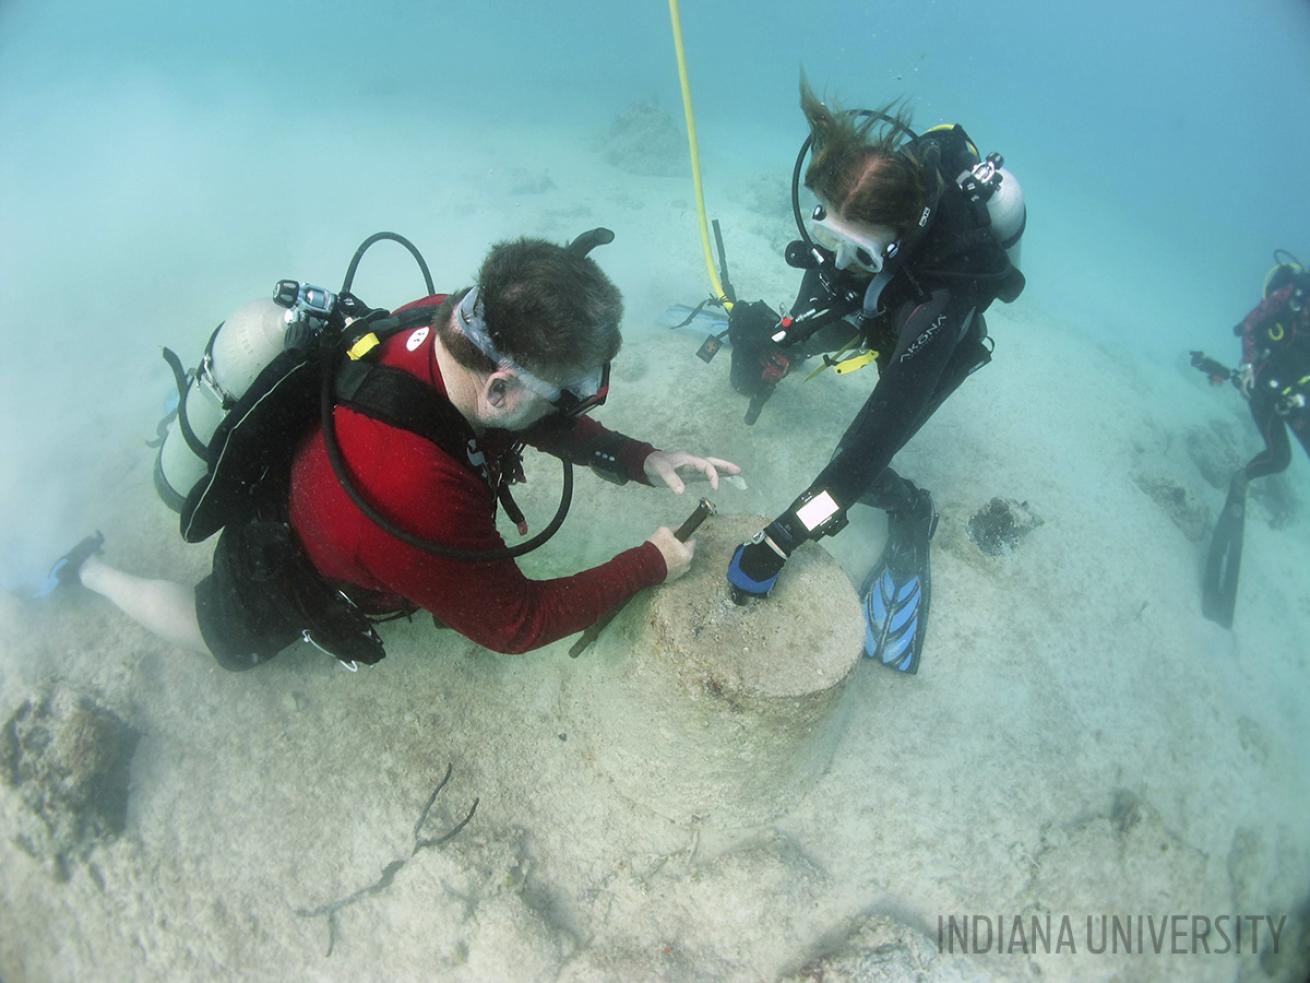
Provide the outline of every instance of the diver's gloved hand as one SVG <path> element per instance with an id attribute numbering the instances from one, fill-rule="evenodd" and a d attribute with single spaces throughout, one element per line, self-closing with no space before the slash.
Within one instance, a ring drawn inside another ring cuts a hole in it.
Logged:
<path id="1" fill-rule="evenodd" d="M 799 538 L 784 520 L 789 516 L 784 516 L 767 526 L 748 542 L 739 545 L 734 552 L 726 575 L 734 602 L 740 605 L 755 599 L 762 599 L 772 590 L 789 556 L 804 539 L 803 535 Z"/>
<path id="2" fill-rule="evenodd" d="M 736 548 L 727 572 L 731 595 L 736 604 L 743 605 L 754 599 L 763 599 L 774 587 L 788 556 L 762 531 L 749 542 L 741 544 Z"/>
<path id="3" fill-rule="evenodd" d="M 1254 369 L 1252 363 L 1244 362 L 1238 367 L 1237 374 L 1237 381 L 1238 387 L 1244 396 L 1249 400 L 1251 396 L 1251 392 L 1254 382 Z"/>
<path id="4" fill-rule="evenodd" d="M 739 604 L 765 597 L 774 586 L 787 559 L 798 546 L 808 540 L 836 534 L 847 524 L 846 511 L 826 489 L 811 487 L 799 496 L 786 511 L 769 524 L 749 542 L 739 545 L 733 555 L 727 574 L 734 601 Z"/>

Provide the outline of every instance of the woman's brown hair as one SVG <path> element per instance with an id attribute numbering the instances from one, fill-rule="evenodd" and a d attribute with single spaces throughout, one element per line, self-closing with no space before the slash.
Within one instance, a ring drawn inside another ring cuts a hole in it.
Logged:
<path id="1" fill-rule="evenodd" d="M 804 178 L 804 185 L 847 220 L 893 227 L 901 235 L 916 224 L 933 188 L 935 178 L 909 150 L 898 149 L 904 131 L 910 131 L 910 113 L 903 103 L 894 102 L 881 107 L 874 116 L 862 117 L 842 111 L 836 104 L 831 108 L 820 101 L 802 75 L 800 84 L 801 108 L 809 124 L 812 139 L 811 158 Z"/>

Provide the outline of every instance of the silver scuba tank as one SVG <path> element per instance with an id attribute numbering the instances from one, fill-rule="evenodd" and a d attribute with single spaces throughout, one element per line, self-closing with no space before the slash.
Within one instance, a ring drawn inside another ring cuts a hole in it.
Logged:
<path id="1" fill-rule="evenodd" d="M 1021 269 L 1020 256 L 1021 239 L 1026 225 L 1026 208 L 1022 188 L 1015 175 L 1005 165 L 1001 155 L 993 153 L 969 170 L 963 171 L 956 180 L 962 186 L 971 179 L 980 188 L 989 189 L 985 202 L 989 217 L 993 236 L 1006 252 L 1015 269 Z"/>
<path id="2" fill-rule="evenodd" d="M 194 450 L 181 429 L 183 414 L 199 443 L 206 447 L 228 411 L 243 395 L 260 372 L 283 351 L 288 309 L 269 298 L 253 301 L 241 307 L 219 327 L 179 401 L 178 413 L 168 427 L 156 458 L 155 483 L 161 498 L 173 511 L 180 511 L 188 493 L 207 472 L 207 461 Z"/>

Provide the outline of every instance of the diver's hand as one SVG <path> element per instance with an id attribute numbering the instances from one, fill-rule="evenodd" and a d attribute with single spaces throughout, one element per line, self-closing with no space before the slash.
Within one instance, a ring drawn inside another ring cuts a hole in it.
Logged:
<path id="1" fill-rule="evenodd" d="M 690 566 L 695 551 L 695 540 L 689 540 L 685 543 L 677 539 L 673 532 L 667 527 L 659 527 L 646 541 L 655 545 L 663 557 L 666 568 L 665 583 L 671 582 L 686 573 Z"/>
<path id="2" fill-rule="evenodd" d="M 735 475 L 740 473 L 740 467 L 732 462 L 715 458 L 702 458 L 683 451 L 666 452 L 654 450 L 644 461 L 643 470 L 652 485 L 664 484 L 676 494 L 684 494 L 686 486 L 684 480 L 708 481 L 712 489 L 717 491 L 719 475 Z"/>
<path id="3" fill-rule="evenodd" d="M 1243 396 L 1250 400 L 1251 392 L 1254 382 L 1254 371 L 1252 363 L 1244 362 L 1239 367 L 1237 371 L 1237 380 L 1238 386 Z"/>
<path id="4" fill-rule="evenodd" d="M 727 573 L 727 577 L 734 602 L 740 605 L 766 597 L 774 586 L 789 555 L 762 529 L 750 542 L 739 545 L 734 552 Z"/>

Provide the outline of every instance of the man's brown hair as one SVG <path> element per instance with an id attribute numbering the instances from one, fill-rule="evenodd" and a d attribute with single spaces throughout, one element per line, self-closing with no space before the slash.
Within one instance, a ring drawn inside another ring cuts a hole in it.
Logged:
<path id="1" fill-rule="evenodd" d="M 620 349 L 623 308 L 620 292 L 594 261 L 546 240 L 523 238 L 494 245 L 478 272 L 479 295 L 489 335 L 497 350 L 525 367 L 554 381 L 567 380 L 611 360 Z M 496 366 L 462 334 L 450 326 L 450 313 L 468 290 L 453 294 L 438 312 L 436 323 L 440 340 L 462 366 L 485 372 L 495 371 Z"/>

